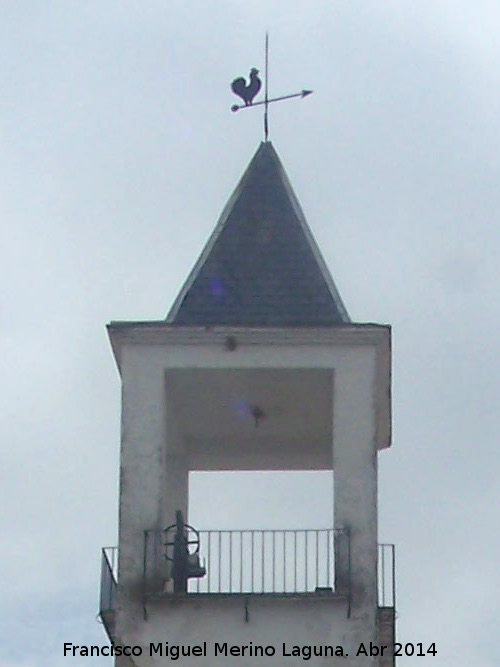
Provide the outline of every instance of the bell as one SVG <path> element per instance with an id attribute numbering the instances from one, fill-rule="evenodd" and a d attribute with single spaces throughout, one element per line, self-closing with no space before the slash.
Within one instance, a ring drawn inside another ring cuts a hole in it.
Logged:
<path id="1" fill-rule="evenodd" d="M 200 578 L 206 575 L 206 568 L 201 565 L 199 555 L 197 554 L 190 554 L 187 558 L 186 570 L 187 578 Z"/>

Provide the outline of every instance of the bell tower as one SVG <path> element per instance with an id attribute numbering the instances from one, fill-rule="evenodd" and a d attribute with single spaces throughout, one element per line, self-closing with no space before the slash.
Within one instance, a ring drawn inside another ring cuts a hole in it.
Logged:
<path id="1" fill-rule="evenodd" d="M 379 450 L 389 447 L 391 423 L 390 379 L 391 375 L 390 326 L 352 323 L 316 244 L 273 144 L 266 141 L 260 145 L 226 206 L 213 233 L 165 320 L 148 322 L 113 322 L 107 327 L 122 383 L 122 417 L 118 548 L 103 550 L 100 613 L 111 641 L 127 655 L 117 655 L 116 665 L 166 665 L 176 659 L 179 665 L 300 665 L 304 664 L 394 665 L 394 547 L 377 543 L 377 459 Z M 215 526 L 188 526 L 189 471 L 250 471 L 254 470 L 328 470 L 334 475 L 334 525 L 266 530 L 267 526 L 220 531 Z"/>

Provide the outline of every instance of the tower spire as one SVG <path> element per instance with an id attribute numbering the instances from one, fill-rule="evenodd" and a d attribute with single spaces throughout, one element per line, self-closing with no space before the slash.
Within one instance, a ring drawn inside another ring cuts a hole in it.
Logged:
<path id="1" fill-rule="evenodd" d="M 241 326 L 270 327 L 297 326 L 303 327 L 340 325 L 350 322 L 349 316 L 313 236 L 281 162 L 271 142 L 262 142 L 223 211 L 211 237 L 176 300 L 167 318 L 169 324 L 189 326 Z"/>

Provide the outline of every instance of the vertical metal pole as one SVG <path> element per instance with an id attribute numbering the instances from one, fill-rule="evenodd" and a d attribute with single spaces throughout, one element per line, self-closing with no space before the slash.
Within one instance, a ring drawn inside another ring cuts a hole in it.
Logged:
<path id="1" fill-rule="evenodd" d="M 101 555 L 101 579 L 100 602 L 100 611 L 102 611 L 106 605 L 109 610 L 111 596 L 108 594 L 107 587 L 108 589 L 106 562 L 106 555 L 105 548 L 102 548 Z M 103 599 L 106 597 L 106 600 Z"/>
<path id="2" fill-rule="evenodd" d="M 276 570 L 276 564 L 275 543 L 275 535 L 276 531 L 274 529 L 272 532 L 272 543 L 273 565 L 272 581 L 273 581 L 272 587 L 273 593 L 276 592 L 275 576 Z"/>
<path id="3" fill-rule="evenodd" d="M 316 530 L 316 587 L 320 586 L 319 585 L 319 532 L 320 531 Z"/>
<path id="4" fill-rule="evenodd" d="M 265 140 L 267 143 L 269 134 L 268 115 L 268 70 L 269 48 L 269 39 L 268 32 L 266 32 L 265 47 L 265 101 L 264 124 L 264 132 Z"/>
<path id="5" fill-rule="evenodd" d="M 330 578 L 331 574 L 330 569 L 330 544 L 331 532 L 329 529 L 327 532 L 327 583 L 327 587 L 330 587 Z"/>
<path id="6" fill-rule="evenodd" d="M 260 592 L 264 593 L 265 587 L 264 573 L 265 571 L 265 532 L 264 530 L 260 532 L 262 533 L 261 538 L 262 542 L 261 547 L 262 552 L 261 555 L 261 587 L 262 591 Z"/>
<path id="7" fill-rule="evenodd" d="M 385 580 L 386 579 L 385 572 L 385 545 L 381 545 L 380 547 L 382 556 L 381 561 L 382 595 L 382 606 L 385 607 L 385 602 L 386 594 L 385 587 L 386 589 Z"/>
<path id="8" fill-rule="evenodd" d="M 308 529 L 303 532 L 305 533 L 304 538 L 304 567 L 305 581 L 305 585 L 304 592 L 307 592 L 307 550 L 309 533 Z"/>
<path id="9" fill-rule="evenodd" d="M 200 591 L 200 580 L 199 576 L 196 580 L 196 593 L 199 593 Z M 203 532 L 200 532 L 200 543 L 201 545 Z M 189 587 L 190 581 L 189 583 L 188 581 L 188 589 Z"/>
<path id="10" fill-rule="evenodd" d="M 286 592 L 286 531 L 283 531 L 283 592 Z"/>
<path id="11" fill-rule="evenodd" d="M 212 571 L 211 562 L 211 537 L 212 531 L 208 531 L 208 548 L 207 552 L 208 568 L 207 589 L 207 592 L 210 593 L 211 591 L 211 569 Z"/>
<path id="12" fill-rule="evenodd" d="M 295 529 L 294 534 L 294 591 L 292 592 L 297 592 L 297 532 Z"/>
<path id="13" fill-rule="evenodd" d="M 232 564 L 232 541 L 233 531 L 229 531 L 229 585 L 229 593 L 232 593 L 232 573 L 233 569 Z"/>
<path id="14" fill-rule="evenodd" d="M 251 588 L 250 592 L 253 593 L 254 591 L 254 535 L 255 531 L 253 529 L 251 532 L 251 585 L 250 589 Z"/>
<path id="15" fill-rule="evenodd" d="M 219 594 L 221 591 L 221 574 L 222 574 L 221 570 L 222 548 L 222 531 L 218 531 L 218 538 L 219 536 L 218 543 L 218 576 Z"/>
<path id="16" fill-rule="evenodd" d="M 240 591 L 238 592 L 242 593 L 243 591 L 243 531 L 240 530 Z"/>
<path id="17" fill-rule="evenodd" d="M 196 592 L 199 593 L 200 591 L 200 585 L 201 579 L 202 578 L 198 577 L 196 579 Z M 189 587 L 189 582 L 188 585 Z"/>

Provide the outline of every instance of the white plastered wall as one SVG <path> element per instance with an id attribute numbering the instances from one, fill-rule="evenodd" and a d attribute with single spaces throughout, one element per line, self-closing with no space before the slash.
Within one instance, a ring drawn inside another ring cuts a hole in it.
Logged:
<path id="1" fill-rule="evenodd" d="M 237 355 L 229 354 L 218 344 L 190 345 L 140 345 L 133 343 L 121 347 L 121 371 L 123 383 L 123 406 L 119 558 L 120 610 L 117 616 L 117 633 L 122 642 L 148 645 L 150 640 L 183 643 L 180 636 L 151 637 L 154 624 L 142 620 L 143 530 L 164 528 L 169 515 L 178 508 L 187 509 L 187 472 L 182 451 L 182 439 L 175 426 L 175 415 L 169 413 L 168 389 L 165 385 L 165 371 L 170 368 L 243 368 L 326 368 L 334 371 L 334 399 L 333 404 L 335 484 L 335 527 L 349 527 L 351 535 L 351 562 L 341 560 L 335 565 L 340 578 L 349 576 L 352 584 L 351 618 L 346 631 L 342 633 L 344 643 L 353 646 L 359 642 L 376 641 L 377 484 L 376 453 L 377 407 L 376 368 L 376 345 L 282 344 L 238 347 Z M 307 643 L 307 633 L 304 627 L 296 628 L 298 642 Z M 188 614 L 179 604 L 174 614 Z M 203 628 L 205 614 L 199 614 L 199 628 Z M 363 656 L 358 665 L 369 665 L 369 661 Z M 358 662 L 353 659 L 348 663 L 356 667 Z"/>

